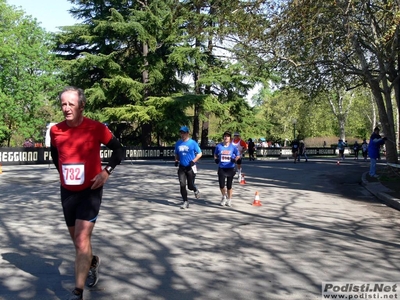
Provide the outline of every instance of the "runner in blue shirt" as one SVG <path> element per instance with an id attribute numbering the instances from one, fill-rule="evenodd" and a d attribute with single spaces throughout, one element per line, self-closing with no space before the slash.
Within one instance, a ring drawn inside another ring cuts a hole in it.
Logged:
<path id="1" fill-rule="evenodd" d="M 344 154 L 345 148 L 348 145 L 341 139 L 338 140 L 338 144 L 337 146 L 339 150 L 339 159 L 340 159 L 344 160 L 345 158 Z"/>
<path id="2" fill-rule="evenodd" d="M 222 196 L 220 204 L 222 206 L 227 206 L 231 207 L 232 195 L 233 193 L 232 184 L 235 173 L 235 165 L 236 161 L 240 159 L 240 153 L 236 146 L 232 144 L 231 132 L 227 131 L 223 135 L 223 142 L 217 145 L 214 154 L 215 163 L 217 163 L 219 167 L 218 170 L 218 175 L 219 185 Z M 226 189 L 225 186 L 225 178 L 226 180 Z"/>
<path id="3" fill-rule="evenodd" d="M 368 155 L 370 158 L 370 165 L 369 176 L 374 177 L 379 177 L 376 173 L 376 161 L 379 157 L 379 154 L 381 145 L 384 145 L 387 138 L 385 137 L 382 138 L 379 133 L 380 132 L 380 128 L 379 127 L 375 127 L 373 132 L 371 135 L 370 140 L 368 146 Z"/>
<path id="4" fill-rule="evenodd" d="M 188 196 L 186 186 L 187 185 L 188 189 L 195 192 L 194 193 L 197 200 L 201 194 L 195 184 L 195 177 L 197 172 L 197 168 L 196 163 L 202 156 L 202 152 L 197 142 L 190 138 L 189 137 L 189 128 L 186 126 L 182 126 L 179 131 L 182 139 L 178 140 L 175 146 L 175 166 L 178 167 L 178 176 L 180 184 L 180 191 L 182 196 L 183 202 L 181 206 L 181 209 L 189 208 Z"/>

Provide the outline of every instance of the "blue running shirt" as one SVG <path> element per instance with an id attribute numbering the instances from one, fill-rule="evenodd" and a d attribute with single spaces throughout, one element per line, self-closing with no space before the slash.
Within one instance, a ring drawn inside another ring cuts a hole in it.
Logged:
<path id="1" fill-rule="evenodd" d="M 235 163 L 231 162 L 231 158 L 236 158 L 236 156 L 240 156 L 239 150 L 231 142 L 228 146 L 224 146 L 224 145 L 225 144 L 221 143 L 216 146 L 216 148 L 214 154 L 218 157 L 220 161 L 219 166 L 221 168 L 233 168 L 235 167 Z"/>
<path id="2" fill-rule="evenodd" d="M 194 159 L 197 154 L 202 152 L 197 142 L 196 143 L 193 139 L 189 138 L 190 139 L 186 141 L 178 140 L 175 146 L 175 154 L 177 154 L 179 158 L 180 164 L 180 165 L 185 166 L 185 167 L 190 165 L 190 161 Z"/>

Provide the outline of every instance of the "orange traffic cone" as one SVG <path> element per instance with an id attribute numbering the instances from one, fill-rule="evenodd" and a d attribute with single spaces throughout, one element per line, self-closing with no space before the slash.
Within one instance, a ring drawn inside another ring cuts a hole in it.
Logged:
<path id="1" fill-rule="evenodd" d="M 245 178 L 244 174 L 241 174 L 241 179 L 240 184 L 246 184 Z"/>
<path id="2" fill-rule="evenodd" d="M 255 198 L 252 205 L 255 206 L 262 206 L 259 196 L 258 190 L 257 192 L 256 190 L 255 197 Z"/>

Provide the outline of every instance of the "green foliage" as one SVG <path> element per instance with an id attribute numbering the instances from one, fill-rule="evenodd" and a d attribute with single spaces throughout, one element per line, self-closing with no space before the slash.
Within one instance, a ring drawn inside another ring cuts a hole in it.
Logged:
<path id="1" fill-rule="evenodd" d="M 217 13 L 219 5 L 228 14 L 228 5 L 219 2 L 210 8 L 208 1 L 199 3 L 154 0 L 146 2 L 112 1 L 105 3 L 97 1 L 73 1 L 74 7 L 70 12 L 84 23 L 73 26 L 64 27 L 62 32 L 58 35 L 56 51 L 64 61 L 64 79 L 72 84 L 85 88 L 88 99 L 86 113 L 104 121 L 131 125 L 131 130 L 124 124 L 131 137 L 130 142 L 136 143 L 141 132 L 139 128 L 146 124 L 152 125 L 153 135 L 159 141 L 170 141 L 173 123 L 178 124 L 184 122 L 192 125 L 195 139 L 201 122 L 203 127 L 201 131 L 206 134 L 210 117 L 217 115 L 223 117 L 224 122 L 228 120 L 237 128 L 252 125 L 253 113 L 243 98 L 252 86 L 252 80 L 241 64 L 222 59 L 214 51 L 214 46 L 232 31 L 223 29 L 228 25 L 224 20 L 225 16 Z M 225 103 L 228 111 L 236 118 L 226 118 L 226 112 L 222 108 Z M 188 78 L 193 78 L 193 83 L 185 84 Z"/>
<path id="2" fill-rule="evenodd" d="M 399 54 L 398 50 L 400 5 L 398 1 L 331 1 L 289 0 L 287 1 L 266 1 L 244 2 L 235 13 L 238 17 L 233 21 L 240 30 L 236 32 L 239 37 L 235 48 L 238 59 L 245 60 L 262 61 L 256 64 L 271 66 L 283 78 L 280 88 L 284 86 L 297 89 L 314 101 L 320 98 L 335 104 L 332 108 L 340 108 L 333 112 L 337 119 L 337 134 L 344 135 L 350 112 L 346 109 L 355 107 L 351 104 L 346 106 L 345 94 L 360 87 L 368 86 L 373 96 L 379 118 L 372 117 L 363 125 L 358 123 L 357 128 L 348 128 L 350 132 L 355 131 L 360 135 L 365 135 L 365 125 L 380 122 L 389 138 L 395 139 L 395 115 L 393 111 L 393 103 L 397 104 L 397 114 L 399 113 L 400 95 L 398 87 Z M 397 161 L 397 155 L 394 143 L 388 146 L 388 160 Z M 247 11 L 252 11 L 254 17 L 245 18 Z M 345 105 L 340 110 L 341 99 Z M 367 105 L 367 111 L 370 112 L 371 105 Z M 354 115 L 352 121 L 358 119 Z"/>
<path id="3" fill-rule="evenodd" d="M 372 106 L 369 97 L 359 85 L 371 84 L 371 79 L 386 78 L 393 80 L 393 74 L 380 75 L 374 71 L 379 69 L 374 58 L 377 52 L 391 66 L 388 70 L 399 69 L 389 63 L 397 60 L 387 55 L 396 33 L 398 10 L 383 7 L 382 1 L 377 1 L 376 21 L 369 22 L 368 5 L 356 0 L 350 7 L 335 1 L 218 1 L 211 4 L 206 1 L 169 1 L 153 0 L 144 2 L 107 0 L 72 1 L 72 14 L 83 22 L 72 26 L 66 26 L 55 38 L 55 49 L 61 61 L 62 72 L 57 68 L 59 63 L 49 52 L 53 40 L 36 23 L 19 12 L 9 8 L 0 0 L 2 24 L 0 38 L 8 43 L 0 49 L 1 69 L 0 108 L 5 117 L 0 117 L 0 142 L 9 143 L 16 134 L 21 138 L 28 136 L 40 137 L 43 124 L 60 118 L 55 113 L 52 105 L 56 89 L 60 90 L 59 74 L 66 83 L 84 88 L 88 100 L 85 110 L 87 116 L 109 124 L 126 144 L 138 145 L 143 142 L 145 124 L 151 126 L 151 144 L 171 144 L 178 138 L 177 129 L 182 123 L 190 126 L 196 139 L 220 138 L 224 130 L 240 131 L 243 138 L 264 137 L 270 140 L 292 140 L 295 119 L 296 135 L 300 137 L 335 136 L 347 135 L 361 138 L 370 134 L 371 127 L 377 122 L 374 108 L 391 123 L 390 103 L 382 99 Z M 360 49 L 367 59 L 366 66 L 372 77 L 367 78 L 351 39 L 351 32 L 358 32 L 365 42 Z M 250 107 L 245 98 L 250 89 L 257 83 L 265 87 L 253 99 L 254 107 Z M 380 24 L 376 32 L 371 31 L 370 24 Z M 374 42 L 378 46 L 368 48 Z M 348 8 L 347 15 L 342 12 Z"/>
<path id="4" fill-rule="evenodd" d="M 367 89 L 358 89 L 343 95 L 344 101 L 340 103 L 333 103 L 333 108 L 325 95 L 321 94 L 316 98 L 312 98 L 296 90 L 287 88 L 273 92 L 267 88 L 263 88 L 252 98 L 256 99 L 258 110 L 261 115 L 272 124 L 264 136 L 269 140 L 289 140 L 293 139 L 293 131 L 294 127 L 293 120 L 296 120 L 296 136 L 302 139 L 307 139 L 319 137 L 328 137 L 332 136 L 336 139 L 341 136 L 340 132 L 339 119 L 336 110 L 340 110 L 340 106 L 346 105 L 347 112 L 345 118 L 345 122 L 346 136 L 356 139 L 362 139 L 370 135 L 372 126 L 371 118 L 373 111 L 371 104 L 371 97 Z"/>
<path id="5" fill-rule="evenodd" d="M 40 27 L 35 20 L 25 16 L 22 11 L 16 10 L 0 1 L 0 18 L 3 24 L 0 28 L 0 39 L 2 46 L 0 50 L 0 106 L 1 110 L 0 123 L 0 144 L 11 146 L 20 146 L 25 137 L 31 137 L 39 141 L 43 141 L 43 134 L 46 124 L 55 112 L 50 99 L 54 99 L 61 83 L 57 78 L 57 70 L 55 58 L 51 51 L 52 47 L 51 36 Z"/>
<path id="6" fill-rule="evenodd" d="M 163 95 L 178 91 L 183 87 L 176 79 L 174 69 L 166 64 L 169 44 L 164 42 L 168 36 L 167 28 L 169 27 L 170 9 L 168 1 L 148 1 L 144 7 L 141 3 L 134 3 L 126 1 L 111 1 L 103 4 L 96 1 L 77 2 L 72 12 L 77 17 L 86 20 L 85 24 L 79 24 L 67 27 L 57 36 L 57 51 L 64 60 L 65 78 L 72 84 L 84 88 L 88 94 L 88 111 L 99 111 L 103 108 L 107 108 L 105 117 L 112 116 L 114 121 L 126 121 L 127 117 L 138 119 L 142 122 L 149 121 L 148 111 L 147 107 L 137 108 L 143 105 L 148 96 Z"/>

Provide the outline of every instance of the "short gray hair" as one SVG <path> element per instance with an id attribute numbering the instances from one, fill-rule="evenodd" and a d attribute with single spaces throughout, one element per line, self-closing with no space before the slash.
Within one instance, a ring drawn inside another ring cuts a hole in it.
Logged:
<path id="1" fill-rule="evenodd" d="M 73 91 L 77 92 L 78 94 L 78 101 L 79 107 L 85 107 L 86 101 L 86 97 L 85 97 L 83 89 L 73 86 L 66 86 L 59 94 L 59 101 L 61 101 L 61 97 L 64 92 Z"/>

